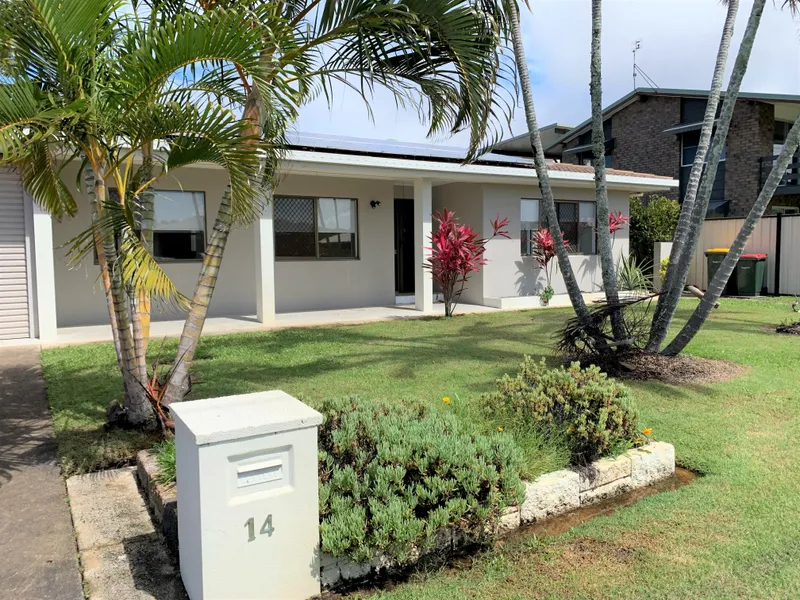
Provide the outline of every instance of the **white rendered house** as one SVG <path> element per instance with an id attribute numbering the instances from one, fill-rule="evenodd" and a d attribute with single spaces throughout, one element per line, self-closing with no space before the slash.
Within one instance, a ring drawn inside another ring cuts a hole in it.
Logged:
<path id="1" fill-rule="evenodd" d="M 488 264 L 473 276 L 462 298 L 463 303 L 501 308 L 532 306 L 545 278 L 527 252 L 526 235 L 541 224 L 537 178 L 531 159 L 488 154 L 473 164 L 462 165 L 463 150 L 438 146 L 296 134 L 291 142 L 280 182 L 264 215 L 251 227 L 231 232 L 209 317 L 244 317 L 253 315 L 266 326 L 282 313 L 396 305 L 399 296 L 407 296 L 419 311 L 432 312 L 436 294 L 428 271 L 422 268 L 433 223 L 431 214 L 448 207 L 460 220 L 485 233 L 494 216 L 508 217 L 511 239 L 495 238 L 487 245 Z M 90 256 L 77 266 L 68 265 L 64 244 L 91 224 L 87 198 L 78 195 L 79 214 L 58 223 L 31 202 L 12 170 L 0 171 L 0 343 L 28 340 L 54 341 L 59 329 L 107 324 L 108 317 L 105 299 L 98 281 L 98 268 Z M 221 168 L 201 165 L 183 168 L 161 179 L 156 186 L 154 253 L 183 294 L 192 295 L 206 239 L 228 180 Z M 597 229 L 592 168 L 554 163 L 548 166 L 562 228 L 570 242 L 573 267 L 583 292 L 600 292 L 602 283 L 595 234 Z M 629 195 L 678 188 L 677 180 L 633 172 L 608 170 L 610 210 L 628 215 Z M 628 253 L 627 227 L 614 236 L 615 257 Z M 75 187 L 77 163 L 65 169 L 64 181 Z M 155 312 L 154 320 L 180 320 L 178 312 Z M 557 294 L 565 291 L 559 274 L 553 283 Z"/>

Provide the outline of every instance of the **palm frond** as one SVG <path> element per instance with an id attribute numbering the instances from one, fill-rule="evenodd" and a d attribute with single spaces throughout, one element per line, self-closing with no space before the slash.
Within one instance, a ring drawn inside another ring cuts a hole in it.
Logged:
<path id="1" fill-rule="evenodd" d="M 15 165 L 19 171 L 23 187 L 37 204 L 59 221 L 65 217 L 72 217 L 77 213 L 78 207 L 73 195 L 65 184 L 61 176 L 64 168 L 70 163 L 71 157 L 64 154 L 57 144 L 48 143 L 42 139 L 29 143 L 29 153 L 27 159 L 17 161 Z"/>
<path id="2" fill-rule="evenodd" d="M 110 269 L 118 269 L 124 285 L 137 291 L 144 290 L 157 303 L 182 309 L 188 308 L 189 301 L 175 286 L 155 259 L 142 244 L 138 234 L 138 224 L 135 213 L 135 203 L 123 203 L 110 199 L 103 203 L 99 218 L 89 227 L 67 242 L 64 246 L 72 264 L 80 263 L 85 257 L 93 255 L 95 248 L 95 233 L 99 234 L 103 244 L 113 239 L 118 251 L 115 264 L 109 265 Z"/>
<path id="3" fill-rule="evenodd" d="M 469 158 L 474 158 L 482 148 L 499 139 L 504 121 L 508 121 L 515 99 L 514 63 L 504 54 L 503 43 L 506 20 L 501 3 L 484 0 L 396 0 L 389 2 L 363 0 L 343 2 L 326 0 L 309 32 L 306 43 L 299 45 L 300 51 L 312 51 L 326 45 L 332 52 L 317 51 L 317 68 L 311 68 L 305 77 L 326 79 L 328 73 L 346 74 L 355 78 L 367 97 L 373 85 L 381 86 L 393 92 L 399 104 L 416 106 L 420 114 L 429 124 L 429 135 L 469 130 L 470 134 Z"/>
<path id="4" fill-rule="evenodd" d="M 168 22 L 138 36 L 133 50 L 119 59 L 119 77 L 126 85 L 122 93 L 124 106 L 133 106 L 144 98 L 154 95 L 172 80 L 192 75 L 192 68 L 201 73 L 200 78 L 213 67 L 222 63 L 234 65 L 243 73 L 253 79 L 256 85 L 267 88 L 266 74 L 258 55 L 260 32 L 243 16 L 232 11 L 215 10 L 206 14 L 184 13 L 177 16 L 173 22 Z"/>
<path id="5" fill-rule="evenodd" d="M 130 146 L 136 148 L 150 141 L 158 142 L 163 152 L 161 175 L 184 166 L 200 163 L 218 164 L 228 172 L 231 184 L 231 212 L 236 223 L 246 225 L 250 223 L 260 215 L 263 204 L 263 194 L 258 182 L 261 161 L 280 151 L 273 146 L 261 142 L 258 136 L 247 135 L 249 125 L 221 106 L 208 103 L 203 109 L 190 105 L 170 103 L 149 105 L 140 111 L 131 113 L 126 118 L 127 128 L 131 135 Z"/>
<path id="6" fill-rule="evenodd" d="M 76 99 L 78 91 L 86 82 L 81 78 L 97 64 L 98 50 L 105 49 L 115 37 L 117 31 L 115 15 L 125 3 L 121 0 L 25 0 L 14 13 L 14 19 L 5 26 L 14 40 L 15 61 L 21 72 L 51 88 L 63 87 L 66 96 Z"/>

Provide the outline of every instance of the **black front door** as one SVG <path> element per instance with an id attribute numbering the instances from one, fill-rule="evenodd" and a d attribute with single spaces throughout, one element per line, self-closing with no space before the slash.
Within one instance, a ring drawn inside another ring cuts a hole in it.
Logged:
<path id="1" fill-rule="evenodd" d="M 415 292 L 414 261 L 414 229 L 413 225 L 414 209 L 414 201 L 409 199 L 394 199 L 395 246 L 395 285 L 397 294 L 410 294 Z"/>

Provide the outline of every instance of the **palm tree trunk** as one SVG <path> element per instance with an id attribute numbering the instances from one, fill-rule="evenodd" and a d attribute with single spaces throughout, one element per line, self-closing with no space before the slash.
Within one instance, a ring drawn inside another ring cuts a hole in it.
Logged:
<path id="1" fill-rule="evenodd" d="M 675 355 L 681 352 L 694 337 L 702 326 L 720 297 L 758 222 L 769 204 L 795 153 L 800 145 L 800 116 L 788 134 L 783 148 L 745 222 L 731 245 L 730 249 L 709 285 L 705 295 L 687 323 L 664 351 L 665 355 Z"/>
<path id="2" fill-rule="evenodd" d="M 132 303 L 133 340 L 136 356 L 136 363 L 139 376 L 142 381 L 147 380 L 147 361 L 146 357 L 150 334 L 151 302 L 149 292 L 142 290 L 133 290 Z M 152 255 L 153 251 L 154 191 L 150 185 L 140 195 L 139 204 L 140 238 L 145 249 Z M 152 173 L 152 143 L 147 143 L 142 147 L 143 159 L 143 178 L 150 180 Z"/>
<path id="3" fill-rule="evenodd" d="M 726 19 L 724 25 L 713 76 L 696 155 L 692 165 L 685 192 L 682 201 L 681 210 L 673 239 L 673 244 L 670 257 L 670 264 L 676 264 L 683 250 L 687 233 L 690 225 L 692 210 L 695 204 L 697 192 L 710 143 L 718 108 L 730 44 L 734 30 L 735 22 L 738 11 L 739 0 L 728 0 Z M 675 268 L 670 272 L 669 267 L 662 288 L 666 289 L 671 283 L 670 275 L 674 278 Z"/>
<path id="4" fill-rule="evenodd" d="M 125 419 L 130 425 L 146 429 L 153 428 L 156 424 L 153 408 L 145 392 L 144 383 L 138 376 L 131 326 L 128 316 L 128 298 L 120 271 L 116 267 L 117 251 L 113 233 L 102 237 L 102 252 L 97 253 L 101 267 L 114 336 L 118 349 L 118 360 L 123 380 Z M 87 165 L 86 183 L 93 182 L 93 191 L 92 198 L 97 217 L 101 215 L 107 195 L 107 191 L 104 179 L 96 170 Z"/>
<path id="5" fill-rule="evenodd" d="M 116 356 L 119 369 L 123 372 L 124 368 L 122 360 L 118 327 L 111 292 L 111 284 L 109 268 L 104 251 L 103 238 L 99 227 L 99 221 L 101 209 L 96 192 L 95 172 L 88 160 L 84 172 L 84 188 L 89 198 L 92 214 L 94 247 L 100 269 L 100 279 L 106 299 Z"/>
<path id="6" fill-rule="evenodd" d="M 746 72 L 755 38 L 760 22 L 766 0 L 755 0 L 740 46 L 722 106 L 716 130 L 712 140 L 707 163 L 704 168 L 684 238 L 681 251 L 673 265 L 671 256 L 667 272 L 668 285 L 665 292 L 660 299 L 661 311 L 657 307 L 647 349 L 653 352 L 658 351 L 664 341 L 688 277 L 691 264 L 707 210 L 720 159 L 724 150 L 726 140 L 742 81 Z"/>
<path id="7" fill-rule="evenodd" d="M 230 186 L 225 191 L 205 253 L 196 288 L 180 339 L 176 358 L 171 376 L 168 381 L 162 403 L 166 406 L 175 401 L 181 401 L 189 390 L 189 371 L 202 331 L 218 276 L 226 244 L 231 230 L 232 222 L 230 207 Z"/>
<path id="8" fill-rule="evenodd" d="M 563 242 L 563 236 L 558 221 L 556 209 L 540 135 L 536 118 L 529 73 L 526 60 L 520 24 L 519 11 L 516 0 L 505 0 L 510 24 L 513 47 L 521 88 L 534 163 L 549 229 L 554 239 L 556 255 L 570 300 L 578 318 L 585 327 L 589 328 L 593 327 L 589 312 L 584 302 L 581 291 L 573 272 L 568 251 Z"/>
<path id="9" fill-rule="evenodd" d="M 617 305 L 619 301 L 616 278 L 616 273 L 612 251 L 612 242 L 609 227 L 609 206 L 605 162 L 605 138 L 603 124 L 602 91 L 602 53 L 601 49 L 602 33 L 602 0 L 592 0 L 592 29 L 590 79 L 590 88 L 592 115 L 592 143 L 596 197 L 596 206 L 598 245 L 603 283 L 607 300 L 610 304 Z M 625 332 L 620 311 L 612 313 L 611 320 L 613 337 L 618 341 L 625 337 Z"/>

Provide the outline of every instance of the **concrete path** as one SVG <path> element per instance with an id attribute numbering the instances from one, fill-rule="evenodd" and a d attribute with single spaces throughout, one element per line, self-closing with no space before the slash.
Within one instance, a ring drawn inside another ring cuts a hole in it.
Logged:
<path id="1" fill-rule="evenodd" d="M 40 365 L 38 348 L 7 348 L 0 351 L 0 598 L 19 600 L 83 600 L 75 539 L 63 481 L 56 460 L 56 448 Z"/>
<path id="2" fill-rule="evenodd" d="M 67 483 L 86 589 L 89 600 L 185 600 L 186 596 L 178 573 L 160 535 L 155 531 L 150 515 L 137 486 L 134 467 L 130 467 L 70 477 Z"/>

